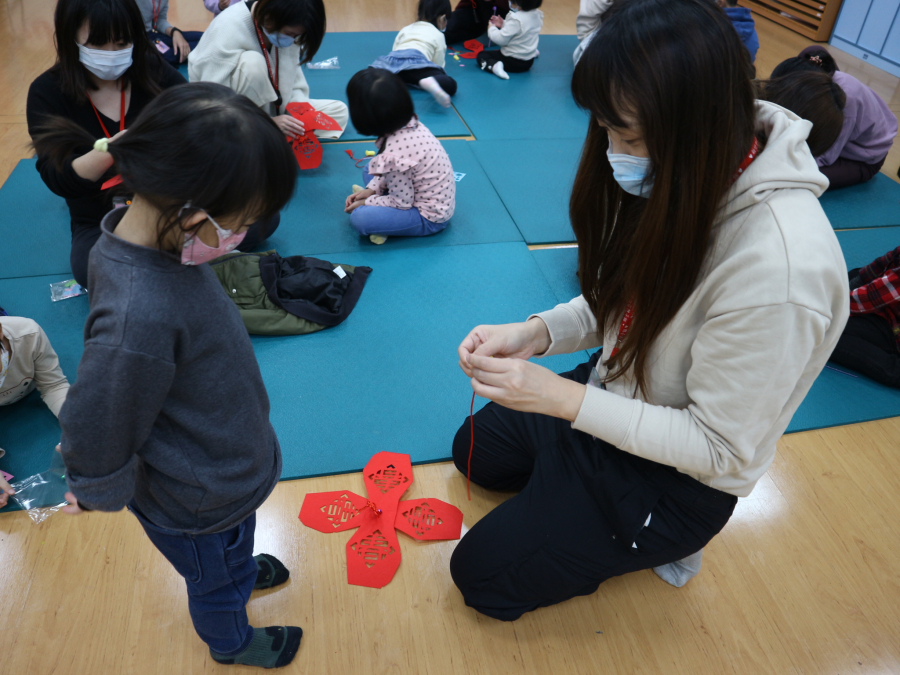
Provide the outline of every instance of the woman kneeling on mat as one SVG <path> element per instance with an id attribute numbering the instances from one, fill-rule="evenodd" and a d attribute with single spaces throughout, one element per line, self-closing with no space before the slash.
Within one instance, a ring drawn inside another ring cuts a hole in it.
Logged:
<path id="1" fill-rule="evenodd" d="M 604 579 L 652 567 L 666 580 L 680 586 L 699 570 L 701 550 L 728 522 L 739 497 L 747 496 L 773 461 L 776 443 L 836 344 L 848 314 L 847 280 L 840 246 L 817 200 L 827 185 L 804 141 L 811 125 L 774 105 L 754 102 L 749 57 L 727 16 L 706 0 L 631 0 L 614 4 L 576 68 L 572 86 L 575 100 L 593 115 L 569 207 L 578 243 L 582 296 L 516 324 L 476 327 L 459 346 L 460 363 L 477 394 L 493 401 L 478 413 L 458 430 L 452 449 L 457 467 L 477 484 L 492 490 L 520 491 L 477 523 L 463 538 L 451 558 L 450 571 L 467 604 L 490 617 L 513 621 L 526 612 L 596 591 Z M 560 376 L 527 360 L 530 356 L 570 353 L 602 346 L 586 363 Z"/>
<path id="2" fill-rule="evenodd" d="M 190 82 L 206 81 L 224 85 L 247 97 L 271 115 L 286 137 L 293 138 L 304 133 L 303 124 L 285 111 L 288 103 L 307 102 L 336 121 L 341 130 L 316 130 L 316 136 L 329 139 L 339 138 L 347 124 L 348 116 L 347 105 L 340 101 L 310 99 L 310 90 L 301 66 L 314 58 L 325 34 L 326 16 L 322 0 L 249 0 L 225 9 L 208 28 L 197 46 L 189 55 L 188 70 Z"/>
<path id="3" fill-rule="evenodd" d="M 348 84 L 347 91 L 352 121 L 360 133 L 377 136 L 376 145 L 378 153 L 362 172 L 366 187 L 354 186 L 354 192 L 345 199 L 344 211 L 351 214 L 351 224 L 361 235 L 367 235 L 374 244 L 384 244 L 388 236 L 425 236 L 437 233 L 446 227 L 455 210 L 456 184 L 451 162 L 441 143 L 415 115 L 412 101 L 406 86 L 398 76 L 383 69 L 369 68 L 355 74 Z"/>
<path id="4" fill-rule="evenodd" d="M 51 118 L 62 117 L 79 126 L 94 138 L 121 134 L 151 100 L 162 90 L 185 82 L 184 78 L 170 66 L 164 63 L 148 41 L 140 11 L 134 0 L 59 0 L 55 14 L 56 64 L 37 78 L 29 88 L 26 109 L 29 132 L 33 140 Z M 103 183 L 114 175 L 111 156 L 94 150 L 87 144 L 77 148 L 63 164 L 56 168 L 39 150 L 36 167 L 46 185 L 56 194 L 65 198 L 70 211 L 72 240 L 70 262 L 75 279 L 82 285 L 87 285 L 88 254 L 100 236 L 100 220 L 113 208 L 112 191 L 102 189 Z"/>

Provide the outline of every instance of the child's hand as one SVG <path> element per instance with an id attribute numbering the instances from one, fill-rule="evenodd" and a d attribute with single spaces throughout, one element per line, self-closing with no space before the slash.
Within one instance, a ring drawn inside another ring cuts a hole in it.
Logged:
<path id="1" fill-rule="evenodd" d="M 63 507 L 61 511 L 69 515 L 79 515 L 85 512 L 79 507 L 77 499 L 72 492 L 65 492 L 65 498 L 69 503 L 68 505 Z"/>
<path id="2" fill-rule="evenodd" d="M 364 205 L 366 199 L 370 196 L 374 195 L 376 191 L 369 189 L 365 189 L 361 191 L 348 196 L 345 202 L 345 212 L 350 213 L 360 206 Z"/>
<path id="3" fill-rule="evenodd" d="M 503 18 L 498 15 L 495 15 L 490 18 L 490 22 L 495 28 L 502 29 L 504 22 Z"/>
<path id="4" fill-rule="evenodd" d="M 297 137 L 305 134 L 305 125 L 291 115 L 280 115 L 272 118 L 273 120 L 284 135 L 291 140 Z"/>
<path id="5" fill-rule="evenodd" d="M 0 488 L 3 492 L 0 495 L 0 508 L 3 508 L 7 505 L 9 496 L 16 493 L 15 492 L 8 483 L 0 476 Z"/>

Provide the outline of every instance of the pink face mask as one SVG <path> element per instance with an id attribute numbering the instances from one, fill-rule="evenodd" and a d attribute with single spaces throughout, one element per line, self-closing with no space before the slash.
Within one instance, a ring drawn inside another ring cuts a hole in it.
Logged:
<path id="1" fill-rule="evenodd" d="M 205 263 L 231 252 L 242 242 L 246 235 L 247 231 L 234 235 L 231 230 L 223 229 L 210 215 L 206 214 L 209 221 L 216 229 L 219 242 L 218 247 L 210 247 L 203 242 L 193 233 L 186 233 L 184 241 L 181 260 L 182 265 L 196 265 Z M 191 208 L 190 201 L 180 211 Z"/>

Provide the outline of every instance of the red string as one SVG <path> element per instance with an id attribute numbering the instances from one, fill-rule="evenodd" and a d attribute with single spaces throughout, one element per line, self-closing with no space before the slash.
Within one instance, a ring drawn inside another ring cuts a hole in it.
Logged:
<path id="1" fill-rule="evenodd" d="M 367 500 L 367 504 L 366 506 L 372 510 L 376 515 L 381 515 L 382 511 L 380 508 L 377 508 L 376 504 L 370 500 Z"/>
<path id="2" fill-rule="evenodd" d="M 474 446 L 474 423 L 473 416 L 475 397 L 475 393 L 473 392 L 470 408 L 470 447 L 468 459 L 467 474 L 467 496 L 469 501 L 471 501 L 470 487 L 471 473 L 471 465 Z"/>

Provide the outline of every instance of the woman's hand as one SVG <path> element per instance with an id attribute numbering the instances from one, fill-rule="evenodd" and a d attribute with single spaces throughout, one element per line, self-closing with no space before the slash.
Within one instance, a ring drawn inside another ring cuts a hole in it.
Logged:
<path id="1" fill-rule="evenodd" d="M 472 388 L 477 395 L 491 400 L 507 408 L 524 412 L 537 413 L 560 418 L 573 422 L 578 415 L 586 390 L 586 386 L 561 377 L 548 369 L 520 358 L 496 358 L 472 354 L 468 364 L 472 371 Z"/>
<path id="2" fill-rule="evenodd" d="M 189 45 L 180 31 L 172 29 L 171 36 L 173 46 L 174 54 L 179 57 L 179 62 L 182 63 L 186 60 L 191 50 Z"/>
<path id="3" fill-rule="evenodd" d="M 374 190 L 368 189 L 361 190 L 362 191 L 349 195 L 345 201 L 345 213 L 350 213 L 360 206 L 364 205 L 366 199 L 375 194 Z"/>
<path id="4" fill-rule="evenodd" d="M 297 137 L 305 134 L 305 125 L 291 115 L 280 115 L 272 118 L 273 120 L 281 131 L 288 139 L 292 140 Z"/>
<path id="5" fill-rule="evenodd" d="M 222 11 L 229 7 L 231 3 L 231 0 L 219 0 L 218 5 L 220 11 Z"/>
<path id="6" fill-rule="evenodd" d="M 61 509 L 62 512 L 71 515 L 79 515 L 85 512 L 79 507 L 77 499 L 72 492 L 65 492 L 65 498 L 68 504 Z"/>
<path id="7" fill-rule="evenodd" d="M 0 494 L 0 508 L 3 508 L 7 505 L 9 496 L 15 493 L 7 481 L 0 475 L 0 490 L 2 490 L 2 494 Z"/>
<path id="8" fill-rule="evenodd" d="M 470 378 L 474 376 L 469 362 L 472 355 L 521 359 L 526 360 L 532 356 L 546 351 L 550 344 L 550 336 L 546 325 L 540 318 L 534 318 L 525 322 L 500 325 L 481 325 L 472 330 L 458 347 L 459 365 Z"/>

